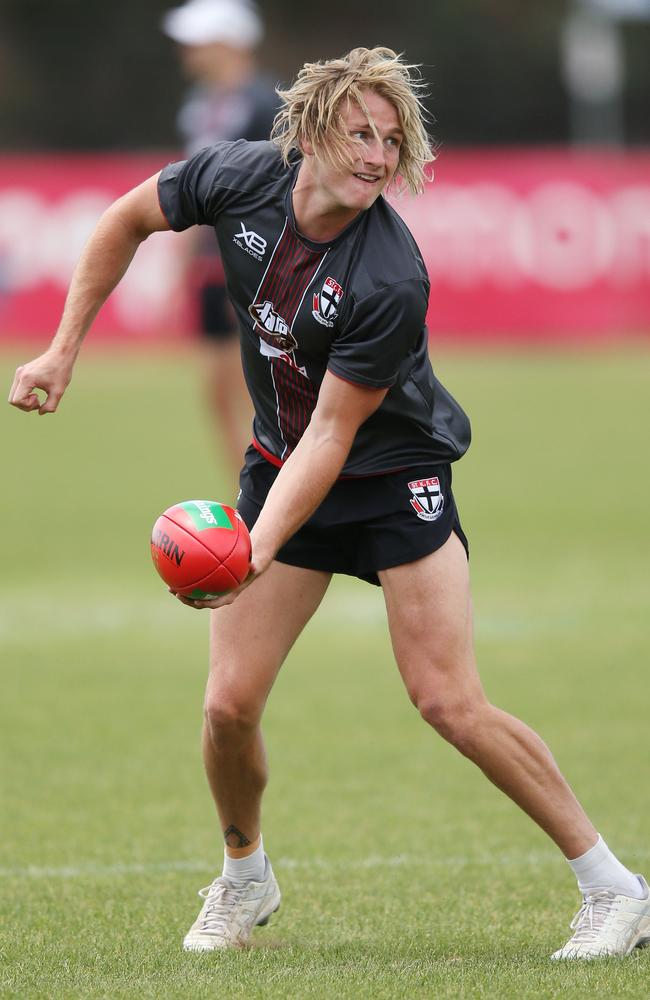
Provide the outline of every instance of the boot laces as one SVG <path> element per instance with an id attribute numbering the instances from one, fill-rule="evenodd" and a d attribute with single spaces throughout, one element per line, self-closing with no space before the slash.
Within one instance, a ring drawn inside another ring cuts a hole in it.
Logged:
<path id="1" fill-rule="evenodd" d="M 203 932 L 228 934 L 228 924 L 232 923 L 246 887 L 245 883 L 240 887 L 234 883 L 216 879 L 210 885 L 200 889 L 198 895 L 207 901 L 200 918 L 200 928 Z"/>
<path id="2" fill-rule="evenodd" d="M 589 943 L 596 940 L 606 921 L 612 912 L 612 903 L 615 897 L 611 890 L 603 890 L 586 896 L 580 909 L 571 922 L 570 926 L 575 932 L 572 941 L 576 943 Z"/>

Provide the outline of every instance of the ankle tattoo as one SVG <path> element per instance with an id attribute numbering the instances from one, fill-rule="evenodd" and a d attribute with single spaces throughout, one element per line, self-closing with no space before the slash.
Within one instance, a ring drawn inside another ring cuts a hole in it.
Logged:
<path id="1" fill-rule="evenodd" d="M 236 849 L 244 848 L 250 845 L 251 841 L 235 826 L 231 824 L 224 832 L 224 839 L 226 846 Z"/>

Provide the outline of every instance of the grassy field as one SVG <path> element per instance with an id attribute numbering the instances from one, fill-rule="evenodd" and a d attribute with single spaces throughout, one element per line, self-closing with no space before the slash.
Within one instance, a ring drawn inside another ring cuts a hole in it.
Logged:
<path id="1" fill-rule="evenodd" d="M 356 581 L 336 579 L 321 610 L 293 651 L 271 697 L 265 727 L 273 776 L 266 800 L 264 837 L 283 890 L 283 908 L 245 953 L 184 955 L 179 942 L 198 910 L 196 891 L 220 869 L 221 844 L 198 753 L 208 620 L 171 600 L 150 565 L 147 534 L 160 509 L 189 496 L 233 497 L 195 398 L 195 373 L 191 357 L 86 352 L 59 414 L 43 419 L 6 408 L 2 414 L 2 559 L 0 570 L 2 910 L 0 996 L 22 998 L 249 998 L 638 997 L 650 995 L 650 954 L 584 965 L 550 965 L 547 955 L 565 939 L 578 899 L 572 875 L 552 845 L 466 762 L 428 730 L 407 701 L 391 658 L 379 591 Z M 475 443 L 455 474 L 455 490 L 472 550 L 477 646 L 487 693 L 541 731 L 611 847 L 635 870 L 650 871 L 648 629 L 650 472 L 648 462 L 650 353 L 630 349 L 616 353 L 443 355 L 436 367 L 474 419 Z M 0 356 L 1 381 L 8 388 L 16 357 Z"/>

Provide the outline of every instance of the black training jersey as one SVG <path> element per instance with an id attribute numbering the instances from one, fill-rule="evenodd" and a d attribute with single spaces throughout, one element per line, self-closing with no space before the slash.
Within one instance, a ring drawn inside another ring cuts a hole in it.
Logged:
<path id="1" fill-rule="evenodd" d="M 403 221 L 382 196 L 329 243 L 315 243 L 297 232 L 291 196 L 299 165 L 287 168 L 273 143 L 240 141 L 217 143 L 188 160 L 166 166 L 159 179 L 160 205 L 173 230 L 180 231 L 194 225 L 213 225 L 219 242 L 231 300 L 235 306 L 241 331 L 244 372 L 255 410 L 254 441 L 260 452 L 277 465 L 287 458 L 307 428 L 326 369 L 354 384 L 390 389 L 378 410 L 359 428 L 342 475 L 371 475 L 419 464 L 455 461 L 469 446 L 470 433 L 468 417 L 433 375 L 428 355 L 425 321 L 429 283 L 419 250 Z"/>
<path id="2" fill-rule="evenodd" d="M 185 100 L 177 118 L 178 131 L 182 137 L 184 155 L 189 156 L 218 141 L 242 138 L 251 141 L 263 140 L 269 137 L 278 105 L 278 98 L 271 80 L 262 75 L 257 75 L 236 88 L 227 88 L 216 85 L 203 85 L 192 88 Z"/>

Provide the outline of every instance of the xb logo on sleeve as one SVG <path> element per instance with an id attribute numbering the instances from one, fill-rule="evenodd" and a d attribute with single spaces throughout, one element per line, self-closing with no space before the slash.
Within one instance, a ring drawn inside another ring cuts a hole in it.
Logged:
<path id="1" fill-rule="evenodd" d="M 257 233 L 251 230 L 247 230 L 244 223 L 240 221 L 241 232 L 236 233 L 233 237 L 233 242 L 252 256 L 260 262 L 267 248 L 267 241 Z"/>
<path id="2" fill-rule="evenodd" d="M 426 521 L 435 521 L 442 515 L 444 508 L 444 497 L 440 490 L 440 482 L 438 477 L 432 477 L 427 479 L 417 480 L 409 482 L 408 487 L 412 494 L 410 503 L 419 518 Z"/>

